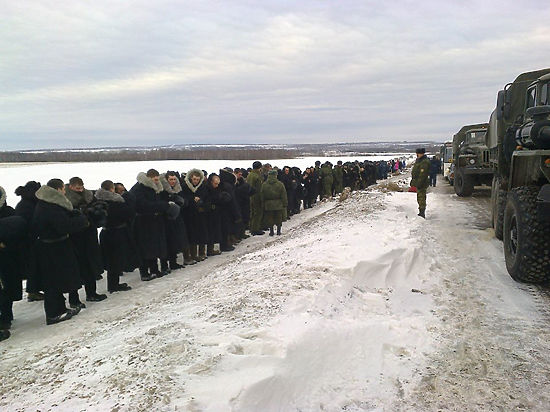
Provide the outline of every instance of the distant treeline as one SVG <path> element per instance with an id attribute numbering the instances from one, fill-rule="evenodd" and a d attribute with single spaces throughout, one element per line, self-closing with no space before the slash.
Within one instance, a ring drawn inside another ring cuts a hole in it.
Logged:
<path id="1" fill-rule="evenodd" d="M 130 161 L 177 160 L 248 160 L 281 158 L 279 159 L 293 158 L 299 155 L 298 151 L 289 149 L 263 148 L 246 148 L 206 147 L 189 149 L 175 148 L 134 149 L 77 151 L 57 151 L 30 152 L 0 152 L 0 162 L 8 162 L 12 163 L 23 162 L 97 162 Z"/>

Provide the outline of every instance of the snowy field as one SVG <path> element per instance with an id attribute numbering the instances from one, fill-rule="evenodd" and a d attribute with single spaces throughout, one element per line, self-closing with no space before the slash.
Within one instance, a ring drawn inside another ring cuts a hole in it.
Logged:
<path id="1" fill-rule="evenodd" d="M 243 241 L 234 252 L 224 253 L 151 282 L 141 282 L 137 273 L 127 274 L 121 280 L 132 285 L 133 291 L 109 295 L 105 302 L 91 303 L 75 319 L 46 327 L 41 303 L 16 302 L 12 337 L 0 344 L 0 410 L 5 411 L 304 411 L 493 411 L 526 410 L 547 411 L 550 404 L 550 334 L 547 290 L 514 283 L 506 272 L 500 243 L 488 227 L 488 199 L 486 189 L 470 199 L 459 199 L 445 183 L 428 193 L 427 221 L 417 217 L 415 194 L 388 191 L 384 183 L 375 188 L 355 193 L 345 201 L 331 200 L 293 217 L 283 225 L 282 237 L 253 237 Z M 409 180 L 395 177 L 396 182 L 404 187 Z M 97 291 L 105 292 L 104 279 Z"/>
<path id="2" fill-rule="evenodd" d="M 123 183 L 129 190 L 136 182 L 136 177 L 139 172 L 145 172 L 153 167 L 161 173 L 171 170 L 186 172 L 192 168 L 197 168 L 212 173 L 219 173 L 219 169 L 224 167 L 239 168 L 248 168 L 252 166 L 253 161 L 233 160 L 174 160 L 172 161 L 144 161 L 122 162 L 51 163 L 0 163 L 0 185 L 6 190 L 9 204 L 15 205 L 20 199 L 14 195 L 15 189 L 30 180 L 34 180 L 46 184 L 48 180 L 55 177 L 67 182 L 72 176 L 78 176 L 82 178 L 87 189 L 94 190 L 98 189 L 102 181 L 107 179 Z M 323 162 L 330 161 L 334 164 L 339 160 L 343 161 L 386 160 L 404 157 L 411 159 L 412 155 L 408 153 L 394 153 L 368 156 L 348 157 L 305 157 L 293 159 L 281 159 L 259 160 L 263 163 L 269 163 L 280 168 L 285 166 L 298 167 L 303 171 L 306 167 L 313 166 L 316 160 Z"/>

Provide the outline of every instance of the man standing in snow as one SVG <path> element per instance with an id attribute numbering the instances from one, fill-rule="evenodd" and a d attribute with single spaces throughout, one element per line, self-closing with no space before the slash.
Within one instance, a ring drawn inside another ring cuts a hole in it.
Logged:
<path id="1" fill-rule="evenodd" d="M 429 185 L 429 180 L 428 182 L 430 167 L 430 162 L 425 153 L 425 148 L 418 148 L 416 151 L 417 158 L 411 172 L 412 176 L 411 184 L 411 188 L 416 188 L 419 211 L 418 216 L 425 218 L 426 200 L 426 191 Z"/>
<path id="2" fill-rule="evenodd" d="M 263 215 L 263 211 L 260 193 L 263 182 L 263 178 L 261 173 L 262 165 L 258 160 L 253 163 L 253 170 L 248 175 L 247 182 L 254 190 L 254 194 L 250 196 L 250 231 L 252 235 L 263 235 L 264 233 L 261 229 Z"/>

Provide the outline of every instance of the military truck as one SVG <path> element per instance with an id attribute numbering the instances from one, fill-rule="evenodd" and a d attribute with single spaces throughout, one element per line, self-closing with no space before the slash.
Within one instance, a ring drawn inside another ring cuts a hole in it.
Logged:
<path id="1" fill-rule="evenodd" d="M 492 186 L 491 205 L 492 221 L 496 237 L 504 241 L 504 252 L 507 270 L 514 280 L 532 283 L 540 283 L 550 280 L 550 68 L 521 74 L 513 82 L 508 84 L 498 93 L 496 107 L 490 117 L 486 140 L 487 145 L 490 149 L 490 161 L 495 171 Z"/>
<path id="2" fill-rule="evenodd" d="M 463 126 L 453 137 L 454 175 L 454 179 L 453 186 L 457 195 L 463 197 L 471 196 L 475 186 L 484 185 L 491 185 L 493 173 L 489 160 L 489 152 L 485 140 L 485 136 L 487 128 L 487 123 Z"/>
<path id="3" fill-rule="evenodd" d="M 445 179 L 447 179 L 452 186 L 454 182 L 450 176 L 450 171 L 452 162 L 453 154 L 452 142 L 448 141 L 443 144 L 440 148 L 440 158 L 443 164 L 442 173 Z"/>

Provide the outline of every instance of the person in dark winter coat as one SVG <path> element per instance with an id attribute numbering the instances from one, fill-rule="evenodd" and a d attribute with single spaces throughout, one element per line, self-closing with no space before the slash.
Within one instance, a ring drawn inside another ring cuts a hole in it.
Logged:
<path id="1" fill-rule="evenodd" d="M 86 215 L 90 224 L 80 232 L 71 233 L 70 238 L 74 245 L 77 257 L 80 267 L 80 276 L 85 289 L 87 301 L 100 302 L 108 297 L 104 294 L 97 294 L 97 282 L 104 270 L 98 239 L 97 229 L 102 226 L 103 220 L 96 222 L 96 203 L 92 192 L 84 188 L 84 184 L 81 178 L 77 177 L 72 177 L 66 187 L 66 196 L 72 204 L 74 209 L 78 209 Z M 80 301 L 78 292 L 69 293 L 69 303 L 73 308 L 78 306 L 84 309 L 85 305 Z M 103 205 L 103 217 L 106 217 L 105 207 Z"/>
<path id="2" fill-rule="evenodd" d="M 129 229 L 129 225 L 135 217 L 135 205 L 128 201 L 121 195 L 114 192 L 114 182 L 107 180 L 101 184 L 101 188 L 95 192 L 95 197 L 99 200 L 105 202 L 107 206 L 107 218 L 104 226 L 100 234 L 100 245 L 104 267 L 107 272 L 107 288 L 110 293 L 129 290 L 132 288 L 126 283 L 120 283 L 120 277 L 124 271 L 134 270 L 139 264 L 134 242 Z"/>
<path id="3" fill-rule="evenodd" d="M 297 185 L 295 177 L 288 166 L 285 166 L 280 174 L 279 173 L 278 179 L 282 182 L 285 187 L 286 192 L 288 201 L 287 206 L 287 216 L 289 217 L 294 214 L 294 208 L 293 206 L 295 202 L 295 192 Z"/>
<path id="4" fill-rule="evenodd" d="M 209 192 L 208 199 L 209 197 L 210 210 L 208 216 L 208 233 L 207 256 L 219 255 L 222 252 L 215 250 L 215 244 L 222 244 L 222 219 L 221 210 L 223 205 L 231 201 L 230 196 L 225 192 L 224 192 L 220 186 L 220 179 L 218 175 L 213 173 L 208 176 L 207 185 Z"/>
<path id="5" fill-rule="evenodd" d="M 31 270 L 30 263 L 33 260 L 31 255 L 32 251 L 32 246 L 35 239 L 31 236 L 30 227 L 38 199 L 36 197 L 36 192 L 41 186 L 40 182 L 30 181 L 23 186 L 19 186 L 14 193 L 22 198 L 15 207 L 15 214 L 23 218 L 27 224 L 27 235 L 23 252 L 23 259 L 24 275 L 27 280 L 26 286 L 27 298 L 29 302 L 36 301 L 42 301 L 45 297 L 39 290 L 37 280 Z"/>
<path id="6" fill-rule="evenodd" d="M 221 205 L 222 227 L 222 242 L 220 245 L 221 252 L 234 250 L 233 244 L 237 242 L 237 236 L 240 231 L 240 228 L 242 224 L 242 219 L 237 201 L 235 192 L 236 176 L 234 175 L 232 170 L 224 169 L 220 169 L 220 184 L 221 190 L 227 194 L 230 200 L 228 202 Z"/>
<path id="7" fill-rule="evenodd" d="M 169 216 L 165 215 L 165 223 L 167 239 L 167 251 L 168 255 L 166 259 L 161 260 L 161 270 L 176 270 L 185 267 L 177 263 L 177 255 L 184 252 L 189 246 L 188 236 L 183 214 L 183 209 L 189 206 L 188 200 L 184 199 L 178 173 L 174 171 L 169 171 L 160 175 L 160 181 L 164 189 L 160 194 L 161 199 L 174 203 L 180 207 L 180 212 L 175 219 L 171 219 Z"/>
<path id="8" fill-rule="evenodd" d="M 149 281 L 155 278 L 164 276 L 167 273 L 159 271 L 157 259 L 163 259 L 167 257 L 167 252 L 165 222 L 165 214 L 168 210 L 170 206 L 168 202 L 160 198 L 160 194 L 163 190 L 159 172 L 154 169 L 150 169 L 146 173 L 140 172 L 137 177 L 137 183 L 131 188 L 130 192 L 135 196 L 136 202 L 136 216 L 134 224 L 134 234 L 141 262 L 140 265 L 140 276 L 143 281 Z"/>
<path id="9" fill-rule="evenodd" d="M 26 225 L 22 218 L 15 216 L 15 210 L 6 204 L 7 197 L 4 189 L 0 186 L 0 220 L 10 219 L 10 224 L 4 222 L 6 232 L 0 240 L 0 330 L 6 330 L 10 328 L 13 317 L 13 302 L 22 299 L 22 279 L 23 271 L 22 252 L 26 235 Z"/>
<path id="10" fill-rule="evenodd" d="M 65 187 L 61 179 L 51 179 L 46 186 L 42 186 L 36 193 L 38 201 L 30 228 L 37 238 L 34 249 L 34 264 L 37 277 L 44 292 L 44 308 L 46 316 L 46 324 L 52 324 L 69 319 L 80 311 L 80 307 L 66 309 L 63 293 L 70 293 L 78 290 L 81 286 L 78 261 L 69 235 L 81 231 L 90 225 L 88 220 L 78 209 L 74 209 L 71 203 L 65 196 Z"/>
<path id="11" fill-rule="evenodd" d="M 436 187 L 437 175 L 442 172 L 441 171 L 441 161 L 435 156 L 434 155 L 430 161 L 430 167 L 429 180 L 430 186 Z"/>
<path id="12" fill-rule="evenodd" d="M 270 236 L 274 235 L 273 225 L 277 225 L 277 235 L 281 235 L 281 229 L 284 212 L 286 209 L 288 204 L 285 187 L 277 178 L 277 171 L 271 170 L 268 174 L 268 178 L 262 186 L 261 193 L 261 198 L 264 211 L 264 221 L 270 229 Z"/>
<path id="13" fill-rule="evenodd" d="M 208 199 L 209 191 L 206 184 L 204 172 L 202 170 L 193 168 L 188 172 L 183 180 L 182 187 L 182 194 L 184 198 L 188 200 L 189 206 L 185 211 L 184 216 L 190 244 L 189 248 L 185 254 L 186 261 L 193 260 L 197 262 L 206 259 L 206 246 L 209 242 L 208 235 L 208 217 L 211 206 Z"/>
<path id="14" fill-rule="evenodd" d="M 237 176 L 237 181 L 235 189 L 235 192 L 241 215 L 243 221 L 239 235 L 240 239 L 245 239 L 249 237 L 245 232 L 246 228 L 249 228 L 251 211 L 250 204 L 250 199 L 256 192 L 254 188 L 246 181 L 244 176 L 242 174 L 239 176 Z"/>

